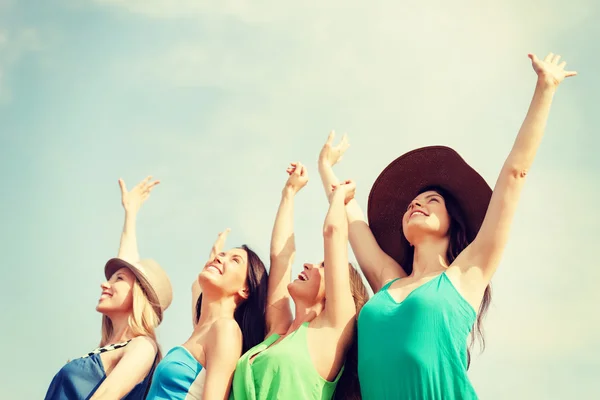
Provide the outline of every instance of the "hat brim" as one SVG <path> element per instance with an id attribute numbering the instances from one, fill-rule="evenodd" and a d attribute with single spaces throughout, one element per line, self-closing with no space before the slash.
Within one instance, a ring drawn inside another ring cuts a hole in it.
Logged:
<path id="1" fill-rule="evenodd" d="M 161 321 L 163 313 L 160 304 L 159 298 L 157 294 L 143 272 L 133 264 L 119 258 L 112 258 L 105 264 L 105 276 L 108 280 L 115 272 L 124 267 L 129 269 L 133 272 L 141 287 L 153 307 L 159 318 Z"/>
<path id="2" fill-rule="evenodd" d="M 492 190 L 482 177 L 460 157 L 458 153 L 449 147 L 441 146 L 430 146 L 417 149 L 400 156 L 386 167 L 376 180 L 369 195 L 368 204 L 368 221 L 372 232 L 382 250 L 388 254 L 401 265 L 404 257 L 402 218 L 409 204 L 425 187 L 438 186 L 450 193 L 456 200 L 464 215 L 469 237 L 475 237 L 481 226 L 491 198 Z"/>

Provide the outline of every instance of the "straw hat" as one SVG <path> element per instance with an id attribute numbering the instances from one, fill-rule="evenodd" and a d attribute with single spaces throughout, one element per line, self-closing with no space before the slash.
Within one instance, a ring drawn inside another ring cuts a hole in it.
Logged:
<path id="1" fill-rule="evenodd" d="M 168 308 L 172 301 L 172 288 L 171 283 L 166 273 L 157 262 L 151 259 L 147 259 L 141 260 L 135 263 L 131 263 L 119 258 L 112 258 L 105 264 L 105 275 L 108 280 L 117 270 L 124 267 L 128 268 L 133 272 L 140 283 L 150 302 L 154 308 L 158 316 L 160 321 L 162 321 L 164 311 Z"/>

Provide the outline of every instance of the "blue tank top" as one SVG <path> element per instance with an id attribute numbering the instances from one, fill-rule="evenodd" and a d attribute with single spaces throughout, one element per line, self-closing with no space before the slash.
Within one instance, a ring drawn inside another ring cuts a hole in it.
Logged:
<path id="1" fill-rule="evenodd" d="M 203 392 L 206 370 L 184 346 L 177 346 L 170 350 L 158 365 L 155 372 L 147 398 L 149 400 L 201 400 Z"/>
<path id="2" fill-rule="evenodd" d="M 87 400 L 91 397 L 106 378 L 105 371 L 99 354 L 126 346 L 129 341 L 123 343 L 115 344 L 99 348 L 85 356 L 68 362 L 54 377 L 45 396 L 45 400 Z M 143 381 L 135 386 L 122 400 L 144 400 L 152 375 L 153 367 Z"/>
<path id="3" fill-rule="evenodd" d="M 387 284 L 364 305 L 358 319 L 358 372 L 363 400 L 420 400 L 427 399 L 470 400 L 478 398 L 467 376 L 467 339 L 477 316 L 473 307 L 462 297 L 444 272 L 426 283 L 414 289 L 400 304 L 393 299 L 388 290 L 393 281 Z"/>

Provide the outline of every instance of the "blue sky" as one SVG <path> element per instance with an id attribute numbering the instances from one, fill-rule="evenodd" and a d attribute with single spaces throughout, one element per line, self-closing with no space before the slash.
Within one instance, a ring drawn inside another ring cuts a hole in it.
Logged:
<path id="1" fill-rule="evenodd" d="M 598 50 L 600 5 L 592 0 L 579 0 L 569 3 L 542 0 L 487 2 L 469 0 L 416 2 L 384 1 L 370 4 L 342 1 L 297 3 L 172 0 L 49 0 L 44 2 L 0 0 L 0 167 L 2 182 L 0 242 L 2 246 L 4 284 L 1 293 L 4 347 L 0 372 L 3 397 L 14 399 L 42 398 L 52 377 L 65 361 L 92 350 L 100 338 L 100 315 L 95 312 L 105 261 L 117 253 L 123 214 L 117 181 L 121 176 L 131 186 L 150 173 L 162 181 L 139 215 L 140 254 L 157 259 L 171 275 L 175 298 L 158 333 L 164 350 L 185 341 L 190 333 L 190 288 L 219 230 L 231 226 L 230 245 L 250 244 L 266 259 L 271 228 L 288 162 L 299 160 L 307 165 L 311 181 L 298 196 L 296 226 L 298 253 L 296 271 L 303 261 L 318 261 L 322 256 L 321 226 L 327 209 L 316 169 L 317 155 L 330 129 L 348 133 L 351 146 L 337 170 L 339 177 L 357 180 L 357 198 L 364 208 L 371 184 L 386 164 L 401 154 L 421 145 L 444 144 L 455 148 L 493 185 L 525 114 L 536 81 L 526 53 L 560 53 L 580 75 L 559 87 L 546 135 L 524 191 L 508 248 L 494 282 L 494 302 L 486 322 L 488 349 L 472 363 L 471 378 L 482 399 L 555 399 L 592 397 L 600 367 L 599 271 L 595 247 L 599 241 L 598 132 Z"/>

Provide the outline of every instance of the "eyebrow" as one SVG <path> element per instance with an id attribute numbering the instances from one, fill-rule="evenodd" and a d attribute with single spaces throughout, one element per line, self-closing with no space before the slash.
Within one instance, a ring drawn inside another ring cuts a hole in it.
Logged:
<path id="1" fill-rule="evenodd" d="M 438 197 L 442 198 L 442 196 L 436 193 L 434 193 L 429 195 L 428 195 L 424 198 L 428 199 L 432 197 Z"/>

